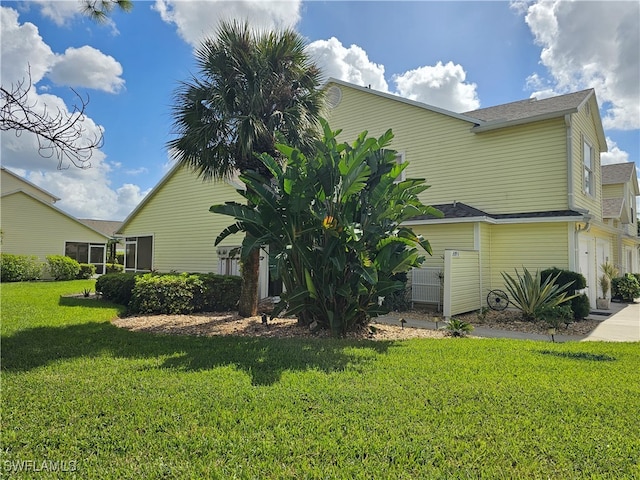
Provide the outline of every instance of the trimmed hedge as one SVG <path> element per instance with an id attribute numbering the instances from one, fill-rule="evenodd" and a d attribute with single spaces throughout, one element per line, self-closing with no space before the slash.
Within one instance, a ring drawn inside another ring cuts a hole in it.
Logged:
<path id="1" fill-rule="evenodd" d="M 155 314 L 183 314 L 192 313 L 195 309 L 194 297 L 198 294 L 202 294 L 202 281 L 195 275 L 184 274 L 180 275 L 154 275 L 149 273 L 136 278 L 129 307 L 132 313 Z"/>
<path id="2" fill-rule="evenodd" d="M 130 273 L 109 273 L 99 277 L 96 281 L 95 291 L 100 293 L 104 298 L 118 304 L 128 306 L 131 299 L 133 289 L 135 286 L 135 279 L 142 274 Z"/>
<path id="3" fill-rule="evenodd" d="M 50 255 L 46 256 L 49 272 L 55 280 L 74 280 L 80 271 L 80 264 L 75 260 L 69 257 L 62 255 Z"/>
<path id="4" fill-rule="evenodd" d="M 44 263 L 40 262 L 37 256 L 31 255 L 18 255 L 3 253 L 0 256 L 0 281 L 5 282 L 30 281 L 41 279 Z"/>
<path id="5" fill-rule="evenodd" d="M 582 274 L 568 270 L 564 270 L 555 267 L 541 271 L 541 279 L 543 283 L 549 276 L 553 277 L 559 275 L 555 283 L 558 285 L 564 285 L 570 282 L 573 282 L 566 290 L 568 296 L 576 294 L 576 291 L 587 287 L 586 279 Z M 590 312 L 589 300 L 587 294 L 581 294 L 570 301 L 575 320 L 586 318 Z"/>
<path id="6" fill-rule="evenodd" d="M 92 278 L 95 274 L 96 273 L 96 269 L 95 265 L 91 264 L 79 263 L 80 268 L 79 272 L 76 276 L 76 279 L 88 279 Z"/>
<path id="7" fill-rule="evenodd" d="M 124 272 L 124 265 L 116 263 L 107 263 L 105 266 L 105 272 L 106 274 L 113 273 L 119 273 Z"/>
<path id="8" fill-rule="evenodd" d="M 211 274 L 163 274 L 109 273 L 98 278 L 96 282 L 96 292 L 100 292 L 105 299 L 127 306 L 131 313 L 187 313 L 203 311 L 222 311 L 235 310 L 240 295 L 241 281 L 240 277 Z"/>

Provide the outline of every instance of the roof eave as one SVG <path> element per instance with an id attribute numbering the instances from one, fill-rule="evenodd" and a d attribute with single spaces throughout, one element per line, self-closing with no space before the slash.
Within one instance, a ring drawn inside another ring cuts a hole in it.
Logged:
<path id="1" fill-rule="evenodd" d="M 570 109 L 533 116 L 512 120 L 503 120 L 505 119 L 491 121 L 472 127 L 471 132 L 478 133 L 489 131 L 530 123 L 563 117 L 568 114 L 572 114 L 578 111 L 575 107 Z"/>
<path id="2" fill-rule="evenodd" d="M 485 123 L 478 119 L 427 104 L 416 101 L 386 92 L 377 91 L 367 87 L 364 87 L 331 77 L 326 81 L 324 86 L 330 83 L 334 83 L 340 85 L 367 93 L 372 94 L 395 101 L 397 101 L 426 110 L 452 117 L 475 125 Z"/>

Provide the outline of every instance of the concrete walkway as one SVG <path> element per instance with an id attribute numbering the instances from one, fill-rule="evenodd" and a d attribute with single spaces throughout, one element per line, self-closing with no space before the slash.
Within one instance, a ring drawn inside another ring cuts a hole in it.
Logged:
<path id="1" fill-rule="evenodd" d="M 640 342 L 640 299 L 636 299 L 635 303 L 621 303 L 611 302 L 610 308 L 606 313 L 611 312 L 611 315 L 607 316 L 603 320 L 583 341 L 600 341 L 623 342 Z M 600 316 L 591 314 L 588 318 L 595 319 Z"/>
<path id="2" fill-rule="evenodd" d="M 611 314 L 607 316 L 603 315 L 591 314 L 586 318 L 602 322 L 587 336 L 563 335 L 554 335 L 554 342 L 584 341 L 640 342 L 640 298 L 634 304 L 616 303 L 612 302 L 609 310 L 602 312 Z M 544 341 L 552 341 L 551 335 L 545 334 L 530 333 L 481 327 L 476 327 L 471 334 L 473 336 L 491 338 L 505 338 Z M 405 326 L 412 328 L 435 329 L 444 327 L 444 321 L 436 323 L 423 320 L 418 320 L 405 317 L 406 322 Z M 386 315 L 375 318 L 376 322 L 393 325 L 399 325 L 398 316 Z"/>

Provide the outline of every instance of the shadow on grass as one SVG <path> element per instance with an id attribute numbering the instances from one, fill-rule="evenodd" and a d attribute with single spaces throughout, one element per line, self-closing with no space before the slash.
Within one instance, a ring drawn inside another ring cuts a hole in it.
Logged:
<path id="1" fill-rule="evenodd" d="M 250 375 L 254 385 L 269 385 L 277 382 L 285 371 L 317 370 L 329 373 L 355 367 L 372 360 L 372 354 L 385 353 L 393 342 L 381 341 L 360 341 L 325 339 L 293 339 L 234 337 L 197 337 L 157 335 L 126 331 L 106 322 L 98 322 L 59 327 L 37 327 L 20 331 L 2 339 L 2 371 L 28 371 L 57 361 L 85 357 L 97 357 L 102 355 L 130 359 L 168 357 L 157 367 L 191 371 L 207 370 L 221 366 L 233 365 Z"/>
<path id="2" fill-rule="evenodd" d="M 580 360 L 599 361 L 616 361 L 617 359 L 608 355 L 602 354 L 595 354 L 584 352 L 567 352 L 544 350 L 537 352 L 544 355 L 550 355 L 560 357 Z"/>
<path id="3" fill-rule="evenodd" d="M 112 308 L 116 307 L 124 311 L 125 307 L 114 303 L 97 298 L 95 296 L 87 298 L 82 297 L 60 296 L 58 303 L 59 306 L 74 307 L 99 308 Z"/>

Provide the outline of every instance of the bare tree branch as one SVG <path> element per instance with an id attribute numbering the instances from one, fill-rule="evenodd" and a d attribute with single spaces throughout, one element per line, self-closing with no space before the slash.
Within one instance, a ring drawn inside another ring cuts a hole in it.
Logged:
<path id="1" fill-rule="evenodd" d="M 0 87 L 2 103 L 0 110 L 0 130 L 5 131 L 13 130 L 18 138 L 25 131 L 33 133 L 37 136 L 40 155 L 48 159 L 55 155 L 58 160 L 58 169 L 62 169 L 65 159 L 78 168 L 87 168 L 91 166 L 89 162 L 94 150 L 103 147 L 103 136 L 102 131 L 89 136 L 84 124 L 86 119 L 85 110 L 89 102 L 89 97 L 83 98 L 73 89 L 79 103 L 73 106 L 72 112 L 63 111 L 58 107 L 56 112 L 50 112 L 45 103 L 40 112 L 37 102 L 29 102 L 28 95 L 32 86 L 31 75 L 29 69 L 28 82 L 24 79 L 16 84 L 11 84 L 10 88 Z"/>

